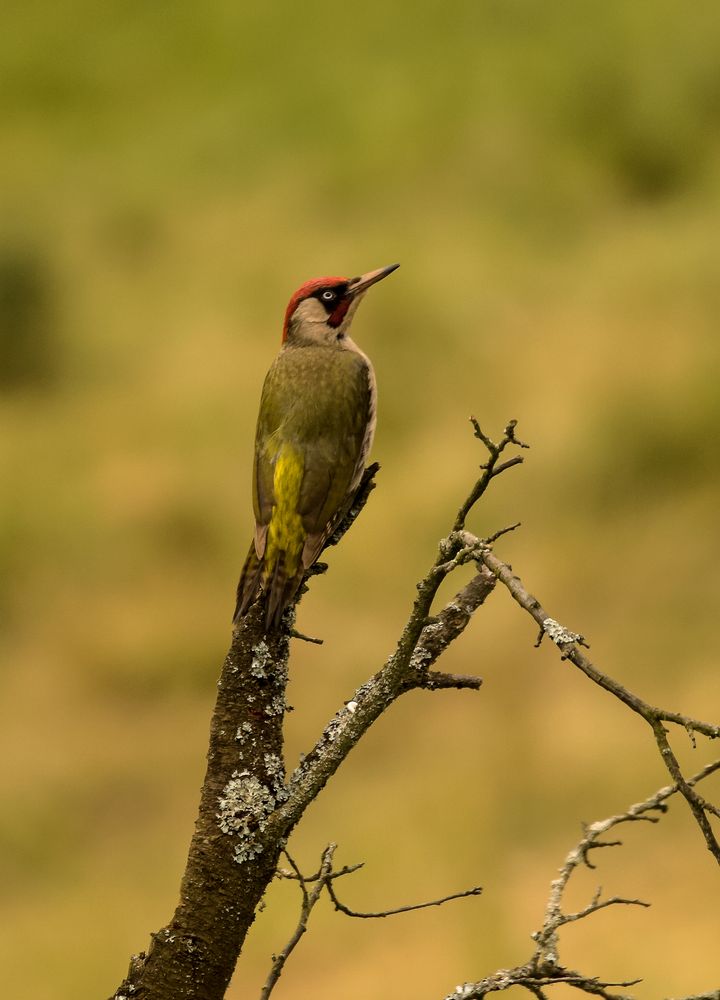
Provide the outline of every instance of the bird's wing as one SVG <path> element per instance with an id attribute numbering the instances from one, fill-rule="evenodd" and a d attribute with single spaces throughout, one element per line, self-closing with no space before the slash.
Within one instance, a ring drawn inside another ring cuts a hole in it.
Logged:
<path id="1" fill-rule="evenodd" d="M 264 556 L 268 529 L 275 503 L 274 479 L 275 461 L 282 443 L 282 425 L 287 413 L 287 401 L 283 398 L 282 379 L 277 377 L 281 355 L 273 364 L 268 372 L 263 386 L 256 430 L 252 493 L 256 525 L 255 532 L 255 547 L 259 560 Z"/>
<path id="2" fill-rule="evenodd" d="M 332 399 L 328 401 L 327 419 L 332 422 L 332 427 L 319 435 L 306 450 L 304 475 L 300 492 L 298 512 L 301 516 L 307 536 L 302 557 L 303 567 L 308 568 L 317 558 L 324 544 L 345 512 L 358 478 L 358 467 L 362 467 L 367 449 L 367 436 L 371 405 L 371 387 L 365 359 L 343 351 L 349 356 L 347 370 L 340 389 L 335 385 Z"/>

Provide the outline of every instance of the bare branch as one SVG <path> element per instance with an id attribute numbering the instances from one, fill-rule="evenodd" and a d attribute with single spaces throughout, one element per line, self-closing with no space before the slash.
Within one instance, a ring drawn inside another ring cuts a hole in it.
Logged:
<path id="1" fill-rule="evenodd" d="M 271 968 L 260 995 L 260 1000 L 267 1000 L 280 977 L 288 958 L 306 931 L 311 913 L 325 888 L 336 910 L 352 917 L 367 919 L 382 918 L 393 915 L 436 906 L 458 899 L 481 894 L 483 888 L 477 887 L 435 900 L 374 913 L 354 911 L 340 902 L 334 888 L 334 881 L 359 869 L 363 864 L 353 865 L 334 871 L 332 865 L 334 855 L 337 845 L 331 842 L 324 851 L 318 871 L 311 876 L 303 876 L 298 865 L 285 848 L 283 852 L 291 867 L 291 871 L 279 870 L 277 874 L 281 877 L 299 882 L 302 896 L 301 911 L 297 926 L 284 948 L 278 955 L 273 955 Z"/>
<path id="2" fill-rule="evenodd" d="M 287 787 L 287 797 L 268 821 L 264 834 L 272 844 L 278 836 L 287 836 L 304 811 L 377 718 L 404 692 L 419 688 L 432 691 L 450 688 L 478 689 L 482 682 L 480 678 L 436 672 L 430 668 L 447 647 L 462 634 L 473 614 L 492 592 L 495 585 L 494 575 L 483 567 L 436 616 L 430 614 L 432 602 L 442 581 L 452 570 L 470 560 L 476 548 L 464 544 L 464 533 L 454 533 L 440 544 L 437 559 L 417 588 L 418 596 L 395 652 L 375 675 L 357 690 L 328 724 L 319 740 L 291 775 Z"/>
<path id="3" fill-rule="evenodd" d="M 304 879 L 297 865 L 287 851 L 284 852 L 300 885 L 302 894 L 301 914 L 296 928 L 288 942 L 281 952 L 274 958 L 270 972 L 260 994 L 260 1000 L 267 1000 L 279 979 L 288 958 L 306 931 L 310 915 L 321 894 L 324 887 L 329 884 L 328 880 L 332 867 L 332 860 L 336 848 L 336 844 L 329 844 L 323 853 L 320 868 L 312 889 L 308 892 L 306 879 Z"/>
<path id="4" fill-rule="evenodd" d="M 327 886 L 328 892 L 336 910 L 350 917 L 366 919 L 384 918 L 390 916 L 436 906 L 440 906 L 447 902 L 472 896 L 478 896 L 483 892 L 482 887 L 477 887 L 443 897 L 438 899 L 377 912 L 366 912 L 354 911 L 339 901 L 331 881 L 328 881 Z"/>
<path id="5" fill-rule="evenodd" d="M 673 711 L 653 707 L 625 688 L 621 684 L 597 669 L 574 644 L 580 644 L 582 636 L 565 631 L 567 635 L 575 635 L 575 640 L 566 640 L 561 637 L 556 643 L 560 648 L 564 658 L 570 660 L 594 682 L 615 696 L 638 714 L 647 719 L 653 718 L 673 723 L 713 739 L 720 738 L 720 725 L 704 722 Z M 518 576 L 513 573 L 512 569 L 486 548 L 481 548 L 479 558 L 507 588 L 515 600 L 538 624 L 543 631 L 547 633 L 546 622 L 558 625 L 546 612 L 538 600 L 526 590 Z"/>
<path id="6" fill-rule="evenodd" d="M 706 845 L 718 864 L 720 864 L 720 846 L 708 818 L 706 804 L 693 792 L 691 784 L 685 780 L 676 757 L 669 744 L 663 721 L 681 726 L 688 732 L 699 733 L 713 739 L 720 737 L 720 725 L 705 722 L 670 710 L 654 707 L 594 666 L 579 647 L 586 644 L 582 636 L 566 629 L 548 615 L 538 600 L 526 590 L 519 577 L 488 548 L 478 540 L 480 559 L 506 587 L 514 599 L 539 625 L 543 634 L 547 633 L 561 650 L 562 658 L 570 661 L 595 683 L 613 695 L 647 722 L 652 730 L 662 759 L 677 787 L 685 799 L 703 835 Z"/>
<path id="7" fill-rule="evenodd" d="M 422 685 L 423 689 L 429 691 L 449 689 L 470 690 L 478 690 L 482 685 L 482 679 L 474 675 L 465 675 L 442 672 L 433 670 L 428 674 L 427 678 Z"/>
<path id="8" fill-rule="evenodd" d="M 563 984 L 572 986 L 587 994 L 598 996 L 607 1000 L 632 1000 L 627 994 L 623 995 L 607 992 L 610 987 L 628 988 L 641 981 L 604 982 L 593 977 L 589 978 L 573 971 L 561 968 L 539 971 L 530 965 L 508 970 L 501 970 L 477 983 L 466 983 L 459 986 L 444 1000 L 483 1000 L 492 992 L 502 992 L 514 986 L 521 986 L 536 996 L 547 997 L 541 987 Z"/>
<path id="9" fill-rule="evenodd" d="M 278 876 L 288 880 L 297 880 L 298 878 L 306 884 L 312 883 L 321 877 L 321 872 L 319 871 L 309 876 L 300 876 L 295 872 L 289 872 L 286 870 L 278 870 Z M 364 861 L 353 865 L 345 866 L 340 869 L 331 871 L 328 876 L 328 880 L 334 880 L 357 871 L 364 867 Z"/>
<path id="10" fill-rule="evenodd" d="M 491 545 L 502 536 L 511 532 L 514 531 L 521 526 L 521 522 L 517 522 L 498 530 L 483 540 L 486 545 Z"/>
<path id="11" fill-rule="evenodd" d="M 720 865 L 720 847 L 712 829 L 704 804 L 704 800 L 697 796 L 692 787 L 684 778 L 678 761 L 668 742 L 667 731 L 658 717 L 647 719 L 653 730 L 658 747 L 669 771 L 675 781 L 676 785 L 686 800 L 705 838 L 708 847 Z"/>
<path id="12" fill-rule="evenodd" d="M 318 638 L 309 636 L 296 630 L 295 628 L 290 629 L 288 634 L 290 638 L 294 638 L 311 644 L 322 645 L 325 640 Z"/>
<path id="13" fill-rule="evenodd" d="M 477 575 L 452 598 L 439 614 L 428 619 L 422 630 L 410 662 L 417 676 L 412 677 L 413 686 L 420 686 L 430 690 L 448 686 L 455 687 L 461 686 L 479 688 L 482 682 L 479 677 L 464 678 L 464 683 L 443 683 L 443 678 L 453 677 L 458 680 L 454 675 L 441 675 L 429 669 L 454 640 L 458 638 L 467 625 L 473 613 L 485 600 L 493 590 L 495 583 L 494 577 L 485 567 L 481 567 Z"/>
<path id="14" fill-rule="evenodd" d="M 471 490 L 469 495 L 458 512 L 453 527 L 453 531 L 460 531 L 464 528 L 467 517 L 471 510 L 486 491 L 492 479 L 508 469 L 523 462 L 523 457 L 518 455 L 498 465 L 498 461 L 505 448 L 511 445 L 526 449 L 528 445 L 516 438 L 514 433 L 517 421 L 511 420 L 506 427 L 500 442 L 496 444 L 484 433 L 475 417 L 469 417 L 474 429 L 475 435 L 485 446 L 489 453 L 489 460 L 481 466 L 482 474 Z"/>
<path id="15" fill-rule="evenodd" d="M 720 1000 L 720 989 L 706 993 L 693 995 L 681 998 L 668 998 L 668 1000 Z"/>
<path id="16" fill-rule="evenodd" d="M 581 910 L 574 913 L 562 915 L 558 927 L 584 918 L 604 908 L 616 905 L 635 905 L 647 908 L 651 907 L 649 903 L 636 898 L 630 899 L 622 897 L 614 896 L 601 901 L 599 894 L 599 889 L 590 904 Z"/>

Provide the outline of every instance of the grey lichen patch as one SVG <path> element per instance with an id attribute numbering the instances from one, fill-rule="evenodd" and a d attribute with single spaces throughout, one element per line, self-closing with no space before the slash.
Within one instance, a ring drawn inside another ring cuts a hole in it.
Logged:
<path id="1" fill-rule="evenodd" d="M 470 983 L 457 985 L 454 992 L 446 997 L 445 1000 L 460 1000 L 460 998 L 468 997 L 474 990 L 474 984 Z"/>
<path id="2" fill-rule="evenodd" d="M 410 659 L 409 664 L 410 668 L 419 671 L 424 670 L 428 664 L 433 658 L 432 652 L 426 648 L 419 646 L 417 646 Z"/>
<path id="3" fill-rule="evenodd" d="M 350 722 L 356 711 L 374 689 L 376 684 L 375 680 L 371 679 L 355 691 L 354 698 L 345 704 L 328 725 L 323 734 L 323 740 L 330 744 L 334 743 Z M 306 756 L 301 753 L 296 773 L 302 773 L 306 766 Z"/>
<path id="4" fill-rule="evenodd" d="M 444 560 L 450 558 L 453 552 L 453 535 L 440 539 L 438 546 L 439 557 Z"/>
<path id="5" fill-rule="evenodd" d="M 246 735 L 249 735 L 252 731 L 252 725 L 248 721 L 244 721 L 238 728 L 236 732 L 236 740 L 243 740 Z"/>
<path id="6" fill-rule="evenodd" d="M 226 834 L 238 836 L 238 843 L 234 846 L 235 862 L 241 864 L 258 856 L 264 850 L 259 836 L 265 828 L 268 818 L 275 808 L 277 803 L 276 794 L 247 770 L 234 772 L 218 801 L 220 811 L 216 814 L 221 831 Z"/>
<path id="7" fill-rule="evenodd" d="M 554 642 L 559 645 L 576 642 L 582 642 L 584 637 L 580 634 L 571 631 L 552 618 L 546 618 L 543 622 L 543 630 L 550 638 Z"/>
<path id="8" fill-rule="evenodd" d="M 275 695 L 266 706 L 264 711 L 266 715 L 270 717 L 283 715 L 286 709 L 286 705 L 284 695 L 281 693 Z"/>
<path id="9" fill-rule="evenodd" d="M 422 631 L 417 645 L 409 661 L 409 667 L 417 671 L 422 671 L 426 669 L 431 661 L 437 658 L 442 648 L 447 644 L 447 640 L 443 641 L 444 626 L 442 622 L 437 621 L 425 625 Z"/>
<path id="10" fill-rule="evenodd" d="M 377 686 L 377 682 L 375 678 L 371 678 L 367 681 L 356 690 L 353 696 L 353 701 L 360 703 L 375 691 Z M 390 661 L 387 661 L 383 669 L 388 666 Z"/>
<path id="11" fill-rule="evenodd" d="M 272 753 L 265 753 L 263 758 L 267 774 L 276 802 L 278 806 L 287 801 L 289 793 L 285 781 L 285 768 L 283 760 L 279 755 Z"/>
<path id="12" fill-rule="evenodd" d="M 269 753 L 264 753 L 264 759 L 265 767 L 269 778 L 276 782 L 278 780 L 282 782 L 284 778 L 284 765 L 282 760 L 277 754 Z"/>
<path id="13" fill-rule="evenodd" d="M 342 730 L 342 724 L 339 718 L 335 717 L 327 727 L 324 734 L 326 740 L 332 744 Z"/>
<path id="14" fill-rule="evenodd" d="M 272 656 L 268 646 L 264 639 L 252 648 L 253 657 L 250 668 L 250 673 L 255 677 L 259 679 L 267 679 L 267 674 L 266 670 L 272 661 Z"/>
<path id="15" fill-rule="evenodd" d="M 333 743 L 343 731 L 355 711 L 347 711 L 345 705 L 339 714 L 338 713 L 325 729 L 324 736 L 327 742 Z"/>

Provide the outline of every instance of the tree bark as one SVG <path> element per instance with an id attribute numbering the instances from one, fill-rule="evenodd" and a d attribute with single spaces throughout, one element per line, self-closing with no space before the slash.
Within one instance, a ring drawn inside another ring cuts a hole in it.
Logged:
<path id="1" fill-rule="evenodd" d="M 283 728 L 289 640 L 286 630 L 265 635 L 262 606 L 256 605 L 234 630 L 231 646 L 223 666 L 211 726 L 206 775 L 177 910 L 169 924 L 153 934 L 148 952 L 133 957 L 127 977 L 114 994 L 114 998 L 166 1000 L 215 1000 L 224 996 L 258 904 L 274 874 L 282 841 L 277 839 L 270 843 L 261 836 L 268 817 L 284 800 Z"/>

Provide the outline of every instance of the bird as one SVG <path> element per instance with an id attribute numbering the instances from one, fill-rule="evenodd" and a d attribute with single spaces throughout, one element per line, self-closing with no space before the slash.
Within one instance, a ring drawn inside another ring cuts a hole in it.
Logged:
<path id="1" fill-rule="evenodd" d="M 259 597 L 265 598 L 265 632 L 279 628 L 285 610 L 292 602 L 303 579 L 353 502 L 374 437 L 376 422 L 376 380 L 371 362 L 348 334 L 357 307 L 369 288 L 399 268 L 397 263 L 350 278 L 327 276 L 306 281 L 291 297 L 284 316 L 281 347 L 264 380 L 255 435 L 253 478 L 254 537 L 239 580 L 233 624 L 237 624 Z"/>

